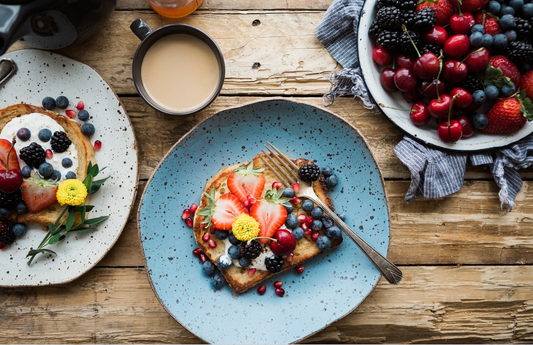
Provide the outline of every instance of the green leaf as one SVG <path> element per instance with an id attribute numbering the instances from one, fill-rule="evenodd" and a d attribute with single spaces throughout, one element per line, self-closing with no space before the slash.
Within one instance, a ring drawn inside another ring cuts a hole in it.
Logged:
<path id="1" fill-rule="evenodd" d="M 91 172 L 91 176 L 92 174 L 93 178 L 97 176 L 98 175 L 100 170 L 99 169 L 98 165 L 96 164 L 92 167 Z"/>
<path id="2" fill-rule="evenodd" d="M 485 74 L 483 79 L 488 80 L 492 79 L 496 79 L 500 78 L 503 74 L 503 72 L 501 68 L 500 67 L 496 68 L 493 66 L 489 64 L 487 68 L 485 70 Z"/>
<path id="3" fill-rule="evenodd" d="M 87 225 L 92 225 L 97 224 L 109 218 L 109 216 L 102 216 L 100 217 L 88 219 L 83 223 Z"/>
<path id="4" fill-rule="evenodd" d="M 69 212 L 69 214 L 66 220 L 65 228 L 65 232 L 69 232 L 73 225 L 75 221 L 76 215 L 76 213 L 74 212 Z"/>
<path id="5" fill-rule="evenodd" d="M 81 206 L 77 206 L 72 209 L 75 212 L 84 212 L 82 211 L 88 212 L 92 210 L 96 206 L 90 205 L 85 205 Z"/>
<path id="6" fill-rule="evenodd" d="M 97 228 L 91 227 L 84 227 L 80 228 L 77 228 L 70 231 L 70 233 L 77 232 L 85 232 L 91 230 L 97 230 Z"/>
<path id="7" fill-rule="evenodd" d="M 108 177 L 101 179 L 97 180 L 93 180 L 92 183 L 93 185 L 97 185 L 99 186 L 101 185 L 110 178 L 109 175 Z"/>
<path id="8" fill-rule="evenodd" d="M 64 239 L 65 237 L 66 236 L 59 233 L 51 237 L 48 243 L 50 245 L 56 244 L 58 242 Z"/>
<path id="9" fill-rule="evenodd" d="M 26 257 L 30 256 L 34 256 L 40 253 L 44 254 L 45 253 L 49 253 L 57 255 L 56 252 L 55 252 L 51 250 L 42 248 L 43 249 L 31 249 L 28 253 Z"/>
<path id="10" fill-rule="evenodd" d="M 92 170 L 92 166 L 93 166 L 91 161 L 89 161 L 87 168 L 86 174 L 89 175 L 91 175 Z"/>

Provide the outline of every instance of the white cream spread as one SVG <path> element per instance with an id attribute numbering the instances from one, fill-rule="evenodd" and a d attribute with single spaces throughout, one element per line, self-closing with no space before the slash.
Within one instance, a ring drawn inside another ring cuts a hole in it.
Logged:
<path id="1" fill-rule="evenodd" d="M 50 141 L 46 142 L 41 141 L 38 137 L 39 130 L 47 128 L 53 133 L 57 131 L 64 131 L 64 127 L 48 116 L 37 113 L 31 113 L 13 119 L 5 125 L 0 134 L 0 138 L 9 140 L 11 142 L 20 128 L 28 128 L 31 133 L 31 138 L 25 142 L 16 137 L 15 149 L 18 156 L 21 149 L 35 142 L 42 146 L 44 150 L 51 149 Z M 61 180 L 64 180 L 66 174 L 70 171 L 77 172 L 78 166 L 78 153 L 74 144 L 71 144 L 66 152 L 60 153 L 54 152 L 51 159 L 46 158 L 46 161 L 52 165 L 54 169 L 61 172 Z M 61 162 L 66 156 L 72 160 L 72 166 L 68 168 L 64 168 Z M 25 162 L 19 158 L 20 168 L 26 166 Z"/>

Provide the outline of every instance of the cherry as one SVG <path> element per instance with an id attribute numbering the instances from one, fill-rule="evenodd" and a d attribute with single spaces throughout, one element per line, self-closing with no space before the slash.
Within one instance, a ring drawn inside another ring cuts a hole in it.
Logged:
<path id="1" fill-rule="evenodd" d="M 463 128 L 463 133 L 462 138 L 467 138 L 471 137 L 474 133 L 475 132 L 473 124 L 469 117 L 465 115 L 461 115 L 456 118 L 456 120 L 460 122 Z"/>
<path id="2" fill-rule="evenodd" d="M 430 80 L 434 78 L 438 74 L 440 69 L 439 66 L 439 59 L 433 52 L 428 52 L 423 54 L 420 58 L 418 58 L 413 67 L 413 72 L 420 78 L 424 80 Z"/>
<path id="3" fill-rule="evenodd" d="M 408 91 L 416 87 L 417 83 L 417 80 L 412 70 L 404 67 L 402 67 L 395 71 L 394 78 L 394 83 L 397 88 L 401 91 Z"/>
<path id="4" fill-rule="evenodd" d="M 428 105 L 428 110 L 431 115 L 432 116 L 438 119 L 442 119 L 449 115 L 450 111 L 449 110 L 452 98 L 449 94 L 443 94 L 436 99 L 431 100 Z"/>
<path id="5" fill-rule="evenodd" d="M 485 71 L 486 67 L 488 66 L 489 62 L 490 53 L 487 49 L 482 47 L 476 50 L 470 52 L 465 59 L 465 63 L 468 67 L 469 71 L 474 72 L 472 73 L 477 73 Z"/>
<path id="6" fill-rule="evenodd" d="M 466 64 L 456 60 L 448 60 L 443 63 L 442 76 L 443 80 L 450 83 L 457 83 L 463 80 L 467 76 L 468 72 L 468 68 Z"/>
<path id="7" fill-rule="evenodd" d="M 471 29 L 475 24 L 475 18 L 471 13 L 465 12 L 464 13 L 460 13 L 452 15 L 450 19 L 450 26 L 453 32 L 457 34 L 471 34 Z"/>
<path id="8" fill-rule="evenodd" d="M 462 57 L 466 54 L 470 47 L 470 42 L 468 36 L 461 34 L 457 34 L 447 39 L 444 45 L 444 51 L 449 57 L 456 58 Z"/>
<path id="9" fill-rule="evenodd" d="M 426 32 L 422 35 L 423 40 L 428 43 L 439 46 L 443 46 L 449 36 L 448 33 L 445 28 L 435 25 L 433 29 Z"/>
<path id="10" fill-rule="evenodd" d="M 6 164 L 6 168 L 1 170 L 0 171 L 0 190 L 4 193 L 13 193 L 19 189 L 23 181 L 22 175 L 20 169 L 9 169 L 9 164 L 11 153 L 14 148 L 15 142 L 14 138 L 7 155 Z"/>
<path id="11" fill-rule="evenodd" d="M 414 102 L 423 100 L 425 98 L 424 97 L 416 88 L 408 91 L 402 92 L 402 96 L 406 102 L 410 103 L 414 103 Z"/>
<path id="12" fill-rule="evenodd" d="M 471 93 L 464 89 L 460 87 L 456 87 L 450 91 L 450 97 L 451 95 L 453 97 L 457 95 L 456 99 L 454 103 L 455 107 L 461 109 L 465 109 L 469 107 L 472 102 L 473 99 Z"/>
<path id="13" fill-rule="evenodd" d="M 397 68 L 403 67 L 410 68 L 412 69 L 417 58 L 411 55 L 398 54 L 395 59 L 395 64 Z"/>
<path id="14" fill-rule="evenodd" d="M 381 66 L 387 66 L 391 64 L 393 60 L 393 55 L 388 51 L 384 48 L 382 46 L 378 45 L 373 51 L 373 58 L 376 63 Z"/>
<path id="15" fill-rule="evenodd" d="M 418 88 L 418 90 L 424 97 L 434 99 L 432 98 L 437 98 L 438 94 L 440 94 L 444 93 L 445 87 L 445 83 L 442 81 L 438 79 L 434 79 L 431 81 L 423 81 Z M 437 91 L 437 87 L 438 85 L 438 89 Z"/>
<path id="16" fill-rule="evenodd" d="M 410 118 L 413 124 L 417 126 L 421 126 L 426 124 L 430 121 L 431 117 L 428 111 L 427 104 L 421 101 L 420 101 L 413 103 L 410 113 Z"/>
<path id="17" fill-rule="evenodd" d="M 274 234 L 274 238 L 270 241 L 270 248 L 274 254 L 281 256 L 285 256 L 294 251 L 296 247 L 296 240 L 292 233 L 284 229 L 280 229 Z"/>
<path id="18" fill-rule="evenodd" d="M 383 88 L 387 91 L 392 93 L 398 91 L 398 89 L 395 84 L 394 79 L 395 74 L 395 70 L 394 70 L 390 68 L 386 68 L 384 69 L 383 69 L 380 75 L 380 81 Z"/>
<path id="19" fill-rule="evenodd" d="M 447 121 L 440 122 L 437 128 L 437 133 L 440 139 L 444 142 L 455 142 L 459 140 L 462 136 L 463 132 L 463 128 L 460 122 L 456 120 L 451 120 L 452 113 L 452 109 L 454 101 L 460 96 L 456 95 L 452 97 L 451 96 L 448 108 L 448 114 Z"/>

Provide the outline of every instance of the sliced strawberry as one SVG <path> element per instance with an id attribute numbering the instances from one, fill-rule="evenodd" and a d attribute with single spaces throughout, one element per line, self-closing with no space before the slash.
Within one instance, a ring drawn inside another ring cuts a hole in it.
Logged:
<path id="1" fill-rule="evenodd" d="M 52 182 L 36 177 L 25 179 L 20 188 L 22 195 L 22 197 L 30 213 L 34 213 L 38 212 L 47 207 L 53 204 L 57 201 L 56 194 L 58 186 L 57 182 Z"/>
<path id="2" fill-rule="evenodd" d="M 287 218 L 287 210 L 282 204 L 289 201 L 289 198 L 282 198 L 283 188 L 276 191 L 267 190 L 264 200 L 257 201 L 252 207 L 249 214 L 258 221 L 260 225 L 260 232 L 258 236 L 272 238 L 274 234 L 285 222 Z M 266 238 L 261 238 L 260 241 L 264 243 L 270 241 Z"/>
<path id="3" fill-rule="evenodd" d="M 11 147 L 11 142 L 8 140 L 4 139 L 0 139 L 0 168 L 5 170 L 6 168 L 7 159 L 8 153 Z M 14 147 L 10 155 L 9 167 L 10 171 L 12 169 L 16 169 L 20 170 L 20 166 L 15 149 Z"/>
<path id="4" fill-rule="evenodd" d="M 206 216 L 205 222 L 209 227 L 212 223 L 217 229 L 225 230 L 229 230 L 232 228 L 232 224 L 235 218 L 243 213 L 248 213 L 238 198 L 234 195 L 230 193 L 221 195 L 215 202 L 215 191 L 213 187 L 210 194 L 204 194 L 208 197 L 209 205 L 197 212 L 200 215 Z"/>
<path id="5" fill-rule="evenodd" d="M 229 190 L 243 203 L 251 196 L 258 200 L 261 197 L 266 181 L 264 176 L 259 174 L 264 168 L 253 168 L 253 161 L 247 167 L 243 165 L 235 170 L 228 178 L 227 183 Z"/>

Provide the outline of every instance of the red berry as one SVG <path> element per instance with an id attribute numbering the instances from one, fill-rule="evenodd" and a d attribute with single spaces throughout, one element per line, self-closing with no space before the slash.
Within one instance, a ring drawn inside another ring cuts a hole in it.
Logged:
<path id="1" fill-rule="evenodd" d="M 206 232 L 202 237 L 203 242 L 205 242 L 209 241 L 211 237 L 210 234 L 211 233 Z"/>
<path id="2" fill-rule="evenodd" d="M 247 201 L 251 204 L 249 205 L 254 205 L 257 201 L 257 200 L 254 196 L 250 195 L 248 195 L 246 201 Z"/>
<path id="3" fill-rule="evenodd" d="M 52 150 L 48 149 L 46 151 L 46 157 L 47 159 L 51 159 L 53 158 L 53 154 Z"/>
<path id="4" fill-rule="evenodd" d="M 285 290 L 282 288 L 277 288 L 276 287 L 275 292 L 279 297 L 283 297 L 285 293 Z"/>
<path id="5" fill-rule="evenodd" d="M 300 187 L 299 183 L 295 182 L 296 183 L 293 183 L 291 187 L 292 187 L 292 188 L 296 194 L 300 192 Z"/>
<path id="6" fill-rule="evenodd" d="M 458 34 L 448 38 L 448 39 L 445 43 L 443 48 L 445 53 L 450 57 L 454 58 L 458 58 L 464 56 L 470 48 L 470 42 L 468 36 L 462 34 Z"/>
<path id="7" fill-rule="evenodd" d="M 184 220 L 190 217 L 191 215 L 191 211 L 188 209 L 184 209 L 182 215 L 182 219 Z"/>
<path id="8" fill-rule="evenodd" d="M 197 249 L 194 249 L 192 253 L 193 253 L 194 256 L 198 256 L 204 252 L 199 248 L 195 248 Z"/>
<path id="9" fill-rule="evenodd" d="M 84 108 L 84 103 L 83 101 L 79 101 L 76 107 L 77 110 L 83 110 Z"/>
<path id="10" fill-rule="evenodd" d="M 286 256 L 288 261 L 292 261 L 293 257 L 294 257 L 294 253 L 292 252 L 290 253 Z"/>
<path id="11" fill-rule="evenodd" d="M 217 247 L 217 243 L 212 239 L 209 239 L 208 242 L 208 246 L 212 249 L 216 248 Z"/>
<path id="12" fill-rule="evenodd" d="M 318 238 L 320 235 L 320 233 L 318 232 L 314 232 L 311 237 L 314 242 L 316 242 Z"/>
<path id="13" fill-rule="evenodd" d="M 272 183 L 272 189 L 276 190 L 282 188 L 283 188 L 283 186 L 281 182 L 277 181 L 276 181 Z"/>
<path id="14" fill-rule="evenodd" d="M 100 150 L 102 146 L 102 144 L 100 140 L 96 140 L 94 143 L 94 149 L 96 150 Z"/>
<path id="15" fill-rule="evenodd" d="M 382 47 L 382 46 L 378 45 L 373 51 L 373 60 L 380 66 L 386 66 L 391 64 L 393 60 L 393 55 L 389 51 Z"/>
<path id="16" fill-rule="evenodd" d="M 297 220 L 301 223 L 302 223 L 306 222 L 307 218 L 308 217 L 304 214 L 301 214 L 297 216 Z"/>
<path id="17" fill-rule="evenodd" d="M 292 204 L 296 204 L 294 205 L 301 203 L 301 198 L 300 200 L 297 196 L 293 196 L 295 197 L 291 198 L 290 203 Z"/>
<path id="18" fill-rule="evenodd" d="M 65 114 L 70 118 L 75 118 L 77 114 L 75 110 L 69 109 L 67 110 L 65 110 Z"/>
<path id="19" fill-rule="evenodd" d="M 418 81 L 412 69 L 404 68 L 406 67 L 402 67 L 397 69 L 395 73 L 393 78 L 395 86 L 401 91 L 408 91 L 416 87 Z"/>
<path id="20" fill-rule="evenodd" d="M 199 259 L 201 263 L 203 263 L 207 261 L 207 258 L 205 254 L 203 253 L 202 253 L 199 255 Z"/>
<path id="21" fill-rule="evenodd" d="M 398 89 L 395 84 L 394 79 L 394 78 L 396 71 L 391 68 L 386 68 L 381 71 L 380 76 L 380 81 L 383 88 L 387 91 L 392 93 L 398 91 Z M 400 68 L 404 68 L 406 67 L 402 67 Z"/>
<path id="22" fill-rule="evenodd" d="M 295 267 L 295 273 L 300 274 L 302 274 L 305 268 L 303 265 L 299 265 Z"/>
<path id="23" fill-rule="evenodd" d="M 309 227 L 311 227 L 312 226 L 314 221 L 313 217 L 310 216 L 306 218 L 305 224 Z"/>
<path id="24" fill-rule="evenodd" d="M 277 288 L 281 288 L 283 284 L 283 282 L 278 280 L 279 281 L 275 281 L 273 284 L 274 287 Z"/>
<path id="25" fill-rule="evenodd" d="M 248 275 L 251 276 L 253 276 L 256 272 L 257 269 L 255 268 L 250 268 L 248 271 Z"/>
<path id="26" fill-rule="evenodd" d="M 189 209 L 191 213 L 195 213 L 196 209 L 197 211 L 198 206 L 194 203 L 192 203 Z"/>
<path id="27" fill-rule="evenodd" d="M 260 295 L 264 295 L 266 291 L 266 286 L 264 285 L 260 285 L 257 290 L 257 293 Z"/>
<path id="28" fill-rule="evenodd" d="M 212 235 L 213 234 L 216 232 L 216 227 L 213 225 L 211 225 L 209 229 L 209 231 Z"/>
<path id="29" fill-rule="evenodd" d="M 250 208 L 252 206 L 249 200 L 245 200 L 243 203 L 243 206 L 246 208 Z"/>
<path id="30" fill-rule="evenodd" d="M 189 227 L 193 227 L 193 220 L 191 218 L 187 218 L 185 221 L 187 226 Z"/>

